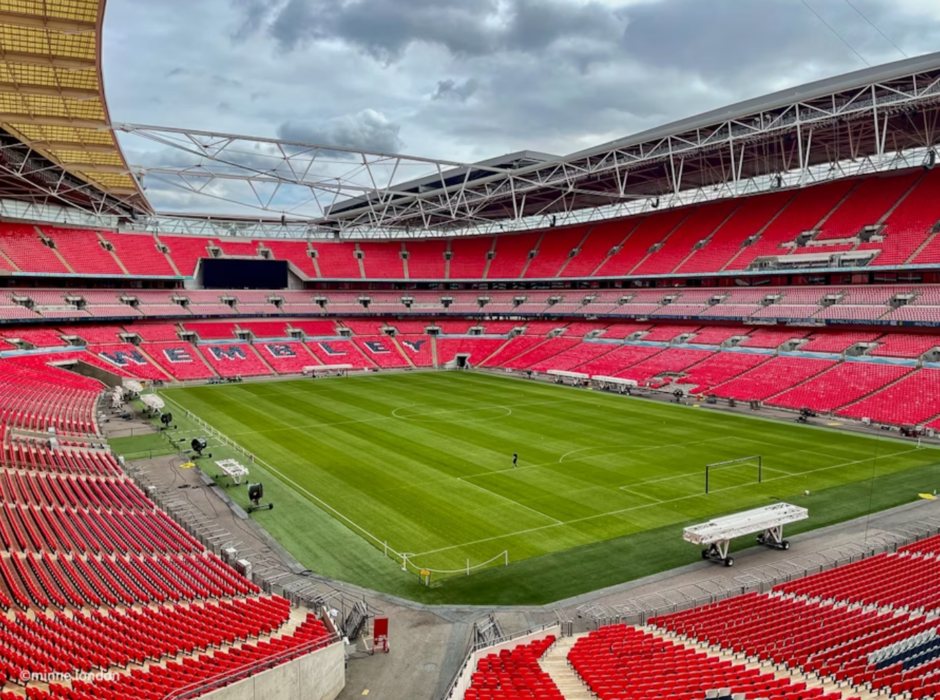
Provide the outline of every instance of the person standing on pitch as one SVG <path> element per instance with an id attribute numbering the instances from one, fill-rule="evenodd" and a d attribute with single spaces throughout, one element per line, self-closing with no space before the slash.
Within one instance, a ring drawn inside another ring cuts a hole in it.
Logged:
<path id="1" fill-rule="evenodd" d="M 515 451 L 513 454 L 513 465 L 514 469 L 517 468 L 518 456 L 518 455 Z"/>

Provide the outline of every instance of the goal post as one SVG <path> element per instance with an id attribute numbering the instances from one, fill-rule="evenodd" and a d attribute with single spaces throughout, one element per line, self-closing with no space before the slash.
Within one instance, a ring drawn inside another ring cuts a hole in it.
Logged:
<path id="1" fill-rule="evenodd" d="M 747 457 L 707 464 L 705 467 L 705 494 L 709 494 L 710 488 L 711 472 L 725 469 L 732 468 L 736 465 L 747 463 L 756 463 L 757 469 L 757 483 L 762 483 L 762 455 L 753 455 Z"/>

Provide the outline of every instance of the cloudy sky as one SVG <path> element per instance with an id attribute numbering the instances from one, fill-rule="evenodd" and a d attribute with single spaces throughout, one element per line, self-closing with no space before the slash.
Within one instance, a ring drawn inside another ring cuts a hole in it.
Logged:
<path id="1" fill-rule="evenodd" d="M 477 160 L 523 149 L 564 154 L 743 99 L 828 76 L 936 50 L 940 45 L 940 4 L 934 0 L 159 0 L 109 0 L 105 28 L 104 72 L 112 120 L 250 134 L 464 161 Z M 124 140 L 130 159 L 153 160 L 147 145 Z"/>

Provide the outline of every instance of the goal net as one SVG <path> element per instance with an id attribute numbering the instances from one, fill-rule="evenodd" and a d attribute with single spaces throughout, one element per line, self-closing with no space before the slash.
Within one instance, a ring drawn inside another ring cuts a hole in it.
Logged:
<path id="1" fill-rule="evenodd" d="M 762 482 L 762 455 L 754 455 L 705 465 L 705 493 L 715 492 L 748 484 Z"/>

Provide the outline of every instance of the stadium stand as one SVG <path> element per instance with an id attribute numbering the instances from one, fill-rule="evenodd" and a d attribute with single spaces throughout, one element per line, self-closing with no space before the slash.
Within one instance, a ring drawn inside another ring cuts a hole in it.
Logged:
<path id="1" fill-rule="evenodd" d="M 384 335 L 369 335 L 365 334 L 354 336 L 353 342 L 363 354 L 374 362 L 379 368 L 405 368 L 410 366 L 407 359 L 399 349 L 391 337 Z"/>
<path id="2" fill-rule="evenodd" d="M 326 341 L 306 342 L 307 346 L 316 358 L 324 365 L 350 365 L 357 369 L 374 369 L 377 365 L 359 350 L 358 346 L 348 339 L 333 339 Z"/>
<path id="3" fill-rule="evenodd" d="M 708 352 L 700 350 L 668 348 L 636 364 L 625 370 L 618 372 L 615 376 L 626 379 L 631 379 L 641 383 L 646 383 L 663 374 L 675 375 L 708 357 Z"/>
<path id="4" fill-rule="evenodd" d="M 164 276 L 168 277 L 177 276 L 177 272 L 173 268 L 168 258 L 158 247 L 158 242 L 153 236 L 133 234 L 117 234 L 112 232 L 102 231 L 100 236 L 111 245 L 118 260 L 127 274 L 143 277 Z"/>
<path id="5" fill-rule="evenodd" d="M 912 371 L 911 367 L 860 362 L 844 362 L 773 398 L 768 402 L 774 405 L 795 409 L 808 408 L 816 412 L 830 412 L 859 400 L 892 384 Z"/>
<path id="6" fill-rule="evenodd" d="M 461 338 L 437 338 L 435 341 L 437 349 L 438 363 L 440 367 L 445 367 L 447 363 L 453 362 L 458 355 L 466 355 L 470 366 L 476 366 L 480 365 L 507 342 L 504 338 L 493 338 L 468 336 Z"/>
<path id="7" fill-rule="evenodd" d="M 580 338 L 555 337 L 547 339 L 528 350 L 504 362 L 501 366 L 505 368 L 516 369 L 534 369 L 535 365 L 551 363 L 551 358 L 572 348 L 582 343 Z"/>
<path id="8" fill-rule="evenodd" d="M 662 347 L 636 346 L 619 346 L 615 345 L 612 351 L 594 360 L 584 363 L 577 368 L 578 372 L 585 373 L 591 376 L 616 376 L 623 371 L 639 362 L 646 360 L 662 351 Z"/>
<path id="9" fill-rule="evenodd" d="M 312 279 L 319 277 L 314 262 L 309 253 L 310 249 L 306 242 L 300 241 L 264 240 L 262 245 L 270 251 L 274 258 L 278 260 L 285 260 L 292 264 L 303 274 Z"/>
<path id="10" fill-rule="evenodd" d="M 546 341 L 545 337 L 534 335 L 521 335 L 508 340 L 498 351 L 490 356 L 481 365 L 488 367 L 499 367 Z"/>
<path id="11" fill-rule="evenodd" d="M 255 343 L 253 347 L 265 362 L 278 374 L 295 374 L 302 373 L 304 369 L 318 364 L 304 344 L 299 342 L 282 342 L 265 342 Z"/>
<path id="12" fill-rule="evenodd" d="M 835 360 L 788 357 L 775 357 L 729 381 L 714 387 L 709 392 L 718 396 L 745 401 L 758 400 L 764 401 L 811 378 L 820 373 L 835 366 Z"/>
<path id="13" fill-rule="evenodd" d="M 220 345 L 205 345 L 197 346 L 198 350 L 221 377 L 236 377 L 261 376 L 273 374 L 271 366 L 258 355 L 253 346 L 246 344 L 224 344 Z"/>
<path id="14" fill-rule="evenodd" d="M 356 257 L 357 247 L 356 243 L 323 243 L 317 242 L 310 245 L 317 255 L 316 261 L 322 278 L 327 279 L 362 279 L 359 259 Z"/>
<path id="15" fill-rule="evenodd" d="M 169 379 L 168 375 L 149 360 L 144 352 L 134 345 L 125 343 L 109 344 L 92 345 L 88 347 L 88 351 L 92 353 L 101 360 L 110 364 L 132 376 L 141 379 L 165 381 Z"/>
<path id="16" fill-rule="evenodd" d="M 95 231 L 84 229 L 60 229 L 52 227 L 41 227 L 42 234 L 54 244 L 55 249 L 62 257 L 72 272 L 79 274 L 117 276 L 122 276 L 126 273 L 118 263 L 114 255 L 103 247 L 102 242 Z"/>
<path id="17" fill-rule="evenodd" d="M 445 256 L 449 242 L 441 240 L 411 240 L 406 243 L 408 279 L 446 279 L 447 263 Z"/>
<path id="18" fill-rule="evenodd" d="M 191 277 L 195 275 L 197 264 L 200 259 L 209 257 L 208 247 L 211 243 L 210 239 L 187 236 L 174 236 L 160 235 L 158 241 L 168 248 L 169 254 L 180 274 Z"/>
<path id="19" fill-rule="evenodd" d="M 141 344 L 140 349 L 159 366 L 171 376 L 181 381 L 187 381 L 213 378 L 216 374 L 192 345 L 177 341 L 175 342 L 146 342 Z"/>
<path id="20" fill-rule="evenodd" d="M 471 679 L 471 684 L 464 696 L 465 700 L 564 700 L 564 696 L 551 678 L 539 665 L 539 660 L 555 642 L 555 637 L 550 635 L 544 639 L 486 655 L 480 658 Z"/>
<path id="21" fill-rule="evenodd" d="M 869 418 L 873 421 L 894 424 L 920 424 L 940 416 L 940 369 L 920 369 L 905 376 L 900 380 L 869 396 L 838 411 L 837 415 L 859 419 Z"/>
<path id="22" fill-rule="evenodd" d="M 692 255 L 696 247 L 703 245 L 709 238 L 722 236 L 722 225 L 740 205 L 735 199 L 694 208 L 680 225 L 663 240 L 661 247 L 652 252 L 632 270 L 630 274 L 639 275 L 666 274 L 677 268 Z"/>
<path id="23" fill-rule="evenodd" d="M 393 342 L 399 347 L 400 351 L 414 366 L 421 367 L 432 367 L 434 363 L 433 341 L 429 335 L 410 334 L 412 335 L 396 335 Z"/>
<path id="24" fill-rule="evenodd" d="M 524 278 L 552 278 L 557 276 L 562 269 L 572 253 L 578 248 L 585 236 L 587 230 L 584 226 L 564 229 L 545 234 L 539 243 L 536 255 L 529 263 L 525 271 Z"/>
<path id="25" fill-rule="evenodd" d="M 0 250 L 7 259 L 14 264 L 16 270 L 39 273 L 47 273 L 70 274 L 71 271 L 54 251 L 43 243 L 35 226 L 19 224 L 0 224 Z"/>
<path id="26" fill-rule="evenodd" d="M 698 394 L 709 393 L 712 389 L 768 362 L 771 358 L 765 355 L 731 352 L 721 352 L 710 356 L 686 370 L 677 381 L 678 384 L 688 385 L 690 391 Z"/>
<path id="27" fill-rule="evenodd" d="M 496 237 L 493 250 L 494 254 L 489 264 L 485 279 L 511 279 L 520 278 L 528 265 L 530 253 L 534 252 L 542 235 L 541 233 L 525 233 L 499 236 Z"/>

